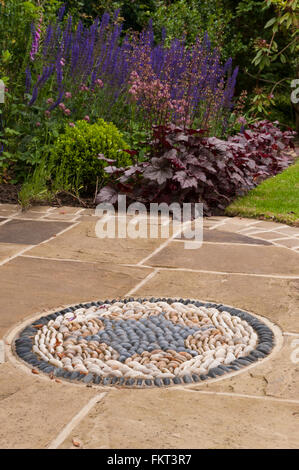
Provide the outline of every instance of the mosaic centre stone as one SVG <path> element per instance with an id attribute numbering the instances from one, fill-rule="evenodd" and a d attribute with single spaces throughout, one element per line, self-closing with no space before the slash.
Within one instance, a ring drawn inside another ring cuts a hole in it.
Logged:
<path id="1" fill-rule="evenodd" d="M 41 318 L 23 330 L 15 343 L 15 352 L 27 363 L 45 373 L 66 379 L 104 385 L 133 386 L 168 386 L 182 383 L 189 384 L 217 377 L 247 366 L 263 358 L 272 351 L 274 343 L 274 336 L 270 328 L 254 316 L 246 312 L 221 305 L 181 299 L 155 299 L 127 299 L 92 303 L 74 306 Z"/>

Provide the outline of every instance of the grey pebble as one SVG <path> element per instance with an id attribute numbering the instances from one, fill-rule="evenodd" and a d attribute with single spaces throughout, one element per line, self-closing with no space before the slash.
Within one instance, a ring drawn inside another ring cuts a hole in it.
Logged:
<path id="1" fill-rule="evenodd" d="M 183 380 L 186 384 L 188 383 L 192 383 L 192 380 L 190 376 L 189 375 L 185 375 L 183 378 Z"/>
<path id="2" fill-rule="evenodd" d="M 154 379 L 154 384 L 159 387 L 161 387 L 163 385 L 161 379 L 157 378 Z"/>
<path id="3" fill-rule="evenodd" d="M 93 380 L 94 376 L 92 373 L 88 373 L 90 374 L 87 374 L 83 380 L 84 383 L 89 383 Z"/>
<path id="4" fill-rule="evenodd" d="M 175 377 L 174 379 L 173 377 L 173 383 L 176 384 L 181 384 L 181 379 L 179 377 Z"/>
<path id="5" fill-rule="evenodd" d="M 131 378 L 132 379 L 128 379 L 125 383 L 126 385 L 130 386 L 134 385 L 135 381 L 135 380 Z"/>

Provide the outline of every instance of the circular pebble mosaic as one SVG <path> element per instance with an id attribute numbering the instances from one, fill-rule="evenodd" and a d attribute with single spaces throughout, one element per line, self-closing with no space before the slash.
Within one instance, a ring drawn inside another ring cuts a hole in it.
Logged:
<path id="1" fill-rule="evenodd" d="M 246 312 L 219 304 L 205 303 L 187 299 L 131 299 L 87 303 L 73 306 L 41 318 L 24 329 L 15 343 L 15 350 L 19 357 L 35 368 L 47 374 L 65 379 L 95 384 L 145 387 L 195 383 L 241 369 L 268 355 L 274 346 L 274 335 L 270 328 L 254 316 Z"/>

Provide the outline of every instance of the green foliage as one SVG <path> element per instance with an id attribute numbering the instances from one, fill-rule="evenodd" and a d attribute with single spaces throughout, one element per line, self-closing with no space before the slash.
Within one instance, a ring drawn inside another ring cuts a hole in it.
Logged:
<path id="1" fill-rule="evenodd" d="M 102 2 L 90 0 L 69 0 L 67 3 L 69 12 L 83 20 L 86 23 L 92 22 L 96 16 L 101 17 L 105 11 L 113 15 L 114 11 L 120 8 L 120 16 L 124 19 L 125 29 L 140 30 L 146 25 L 160 2 L 157 0 L 144 0 L 140 1 L 134 0 L 102 0 Z"/>
<path id="2" fill-rule="evenodd" d="M 0 65 L 0 79 L 2 74 L 7 77 L 5 81 L 7 86 L 9 82 L 17 83 L 24 68 L 26 56 L 30 48 L 31 40 L 31 33 L 30 26 L 33 21 L 38 18 L 43 9 L 33 1 L 13 0 L 6 0 L 0 3 L 0 50 L 2 55 Z"/>
<path id="3" fill-rule="evenodd" d="M 23 98 L 17 95 L 17 86 L 13 94 L 9 92 L 5 94 L 5 102 L 1 111 L 3 127 L 0 131 L 0 145 L 4 145 L 4 150 L 0 155 L 0 171 L 8 170 L 12 182 L 24 181 L 27 174 L 31 172 L 41 161 L 43 157 L 47 157 L 56 139 L 63 130 L 66 119 L 57 118 L 47 119 L 44 115 L 44 109 L 37 106 L 30 108 L 25 104 Z"/>
<path id="4" fill-rule="evenodd" d="M 197 8 L 196 1 L 194 0 L 189 1 L 187 0 L 181 0 L 167 5 L 165 2 L 159 2 L 159 6 L 153 16 L 153 22 L 155 30 L 160 35 L 162 28 L 165 28 L 167 41 L 169 43 L 174 39 L 186 36 L 187 40 L 192 43 L 203 29 L 203 25 L 202 16 Z"/>
<path id="5" fill-rule="evenodd" d="M 51 203 L 59 193 L 67 193 L 72 194 L 72 187 L 68 177 L 69 175 L 67 171 L 63 172 L 61 166 L 57 169 L 54 168 L 54 162 L 49 160 L 44 156 L 40 162 L 35 168 L 33 172 L 28 175 L 18 195 L 19 202 L 23 209 L 27 209 L 32 203 L 40 203 L 44 202 Z M 55 175 L 53 180 L 54 173 Z"/>
<path id="6" fill-rule="evenodd" d="M 288 95 L 289 109 L 291 109 L 290 90 L 291 82 L 295 77 L 299 78 L 299 63 L 298 59 L 299 47 L 299 0 L 267 0 L 264 9 L 274 8 L 274 16 L 271 17 L 264 26 L 265 34 L 271 34 L 271 38 L 267 40 L 259 38 L 254 42 L 255 58 L 251 61 L 258 70 L 258 77 L 259 87 L 256 88 L 252 103 L 251 111 L 261 114 L 270 114 L 267 108 L 274 109 L 278 102 L 282 103 L 281 95 L 286 87 L 288 91 Z M 299 132 L 299 109 L 294 105 L 294 112 L 298 114 L 297 119 L 297 129 Z M 274 90 L 280 98 L 275 97 Z"/>
<path id="7" fill-rule="evenodd" d="M 28 208 L 32 202 L 38 202 L 51 201 L 52 197 L 51 193 L 50 193 L 48 184 L 50 179 L 51 169 L 47 164 L 46 159 L 44 159 L 39 166 L 37 166 L 32 175 L 28 177 L 22 186 L 21 190 L 18 195 L 19 202 L 24 209 Z"/>
<path id="8" fill-rule="evenodd" d="M 32 39 L 31 32 L 31 24 L 43 17 L 42 29 L 46 22 L 54 20 L 57 10 L 64 2 L 56 0 L 8 0 L 0 1 L 0 77 L 7 87 L 4 104 L 0 104 L 0 148 L 5 148 L 0 154 L 0 175 L 8 171 L 11 182 L 23 181 L 28 173 L 28 166 L 36 165 L 46 153 L 53 138 L 52 132 L 58 123 L 50 123 L 37 129 L 37 123 L 40 119 L 41 110 L 36 107 L 30 109 L 26 106 L 24 96 L 25 70 L 28 62 Z"/>
<path id="9" fill-rule="evenodd" d="M 109 159 L 116 160 L 115 166 L 125 166 L 130 164 L 130 159 L 127 153 L 120 151 L 128 148 L 121 134 L 114 124 L 105 122 L 103 119 L 99 119 L 95 124 L 90 124 L 85 121 L 77 121 L 74 127 L 67 126 L 64 133 L 60 135 L 52 149 L 50 161 L 54 171 L 54 179 L 57 174 L 66 175 L 66 180 L 70 183 L 72 188 L 78 193 L 82 191 L 83 193 L 95 187 L 96 181 L 100 186 L 107 178 L 107 174 L 102 170 L 107 166 L 107 162 L 98 159 L 98 155 L 102 154 Z"/>
<path id="10" fill-rule="evenodd" d="M 222 49 L 223 58 L 226 59 L 234 54 L 231 52 L 238 47 L 238 40 L 237 36 L 232 36 L 230 24 L 233 17 L 233 12 L 225 7 L 223 0 L 217 0 L 212 2 L 209 0 L 179 0 L 172 2 L 168 2 L 159 0 L 156 11 L 152 14 L 154 29 L 157 36 L 161 35 L 162 28 L 166 29 L 166 39 L 168 43 L 175 38 L 186 36 L 187 43 L 192 44 L 198 36 L 203 37 L 206 31 L 214 47 L 217 46 Z"/>
<path id="11" fill-rule="evenodd" d="M 44 113 L 48 108 L 47 100 L 55 97 L 53 81 L 49 89 L 39 90 L 39 102 L 29 108 L 25 105 L 31 97 L 24 95 L 25 69 L 28 64 L 31 45 L 31 23 L 36 24 L 41 19 L 42 39 L 47 24 L 55 21 L 58 9 L 66 2 L 67 7 L 63 22 L 67 21 L 67 15 L 72 13 L 74 26 L 79 18 L 86 23 L 92 22 L 96 16 L 100 17 L 106 11 L 112 15 L 120 7 L 119 21 L 124 17 L 124 32 L 131 30 L 141 30 L 152 17 L 155 35 L 158 39 L 164 26 L 166 30 L 166 41 L 185 35 L 190 46 L 197 36 L 207 31 L 213 46 L 219 46 L 224 60 L 231 56 L 240 67 L 237 83 L 237 95 L 241 95 L 244 90 L 248 92 L 245 106 L 228 117 L 228 133 L 239 132 L 243 118 L 248 123 L 266 116 L 273 121 L 278 120 L 285 125 L 293 125 L 296 117 L 299 127 L 299 104 L 291 106 L 291 81 L 299 76 L 298 47 L 298 16 L 299 0 L 95 0 L 0 0 L 0 78 L 6 85 L 5 103 L 0 105 L 0 178 L 13 182 L 22 182 L 37 169 L 47 162 L 59 137 L 65 136 L 68 131 L 75 131 L 68 125 L 87 116 L 92 126 L 100 116 L 107 121 L 112 121 L 124 134 L 125 144 L 119 148 L 141 149 L 139 143 L 148 139 L 147 131 L 142 130 L 142 123 L 130 103 L 117 101 L 108 92 L 109 82 L 92 92 L 74 93 L 71 80 L 66 91 L 72 92 L 72 97 L 64 102 L 71 112 L 68 116 L 58 107 L 48 116 Z M 92 178 L 84 176 L 84 182 L 76 183 L 77 173 L 75 160 L 70 156 L 71 165 L 60 168 L 55 177 L 57 187 L 69 187 L 70 182 L 77 187 L 91 184 Z M 35 61 L 33 71 L 35 75 L 42 73 Z M 146 152 L 138 154 L 138 160 L 144 160 Z M 104 162 L 96 160 L 102 169 Z M 218 136 L 218 131 L 214 128 L 214 134 Z"/>

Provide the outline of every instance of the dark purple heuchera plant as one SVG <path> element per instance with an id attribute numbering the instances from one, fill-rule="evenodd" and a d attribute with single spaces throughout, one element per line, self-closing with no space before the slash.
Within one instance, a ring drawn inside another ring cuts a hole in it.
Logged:
<path id="1" fill-rule="evenodd" d="M 224 141 L 214 137 L 205 137 L 205 130 L 186 129 L 173 125 L 167 126 L 155 126 L 153 130 L 153 139 L 150 143 L 151 150 L 149 161 L 139 163 L 127 168 L 106 167 L 106 171 L 115 178 L 99 192 L 97 199 L 98 203 L 105 202 L 116 203 L 118 194 L 125 194 L 129 202 L 136 201 L 144 203 L 200 202 L 204 203 L 204 212 L 208 215 L 223 210 L 228 203 L 235 197 L 243 194 L 262 180 L 281 171 L 289 165 L 292 159 L 288 151 L 292 145 L 292 139 L 295 133 L 291 130 L 283 132 L 273 124 L 267 121 L 263 121 L 250 125 L 248 130 Z"/>
<path id="2" fill-rule="evenodd" d="M 207 35 L 203 39 L 198 38 L 194 45 L 187 47 L 184 40 L 174 39 L 167 48 L 163 39 L 161 44 L 155 44 L 151 22 L 144 32 L 122 36 L 122 27 L 116 11 L 113 19 L 106 13 L 87 28 L 80 22 L 74 28 L 72 16 L 68 18 L 63 28 L 61 21 L 65 10 L 61 10 L 56 24 L 49 24 L 43 38 L 34 36 L 32 49 L 31 64 L 26 71 L 26 92 L 31 93 L 32 97 L 29 104 L 33 105 L 44 90 L 44 94 L 51 89 L 55 91 L 56 97 L 50 111 L 59 105 L 67 91 L 74 95 L 83 90 L 93 92 L 97 80 L 104 82 L 106 102 L 108 109 L 119 99 L 126 102 L 136 110 L 135 115 L 150 128 L 154 124 L 164 124 L 172 122 L 191 128 L 195 119 L 199 120 L 201 127 L 216 127 L 221 130 L 225 127 L 227 114 L 231 109 L 238 68 L 232 70 L 232 59 L 222 65 L 218 48 L 213 49 Z"/>

